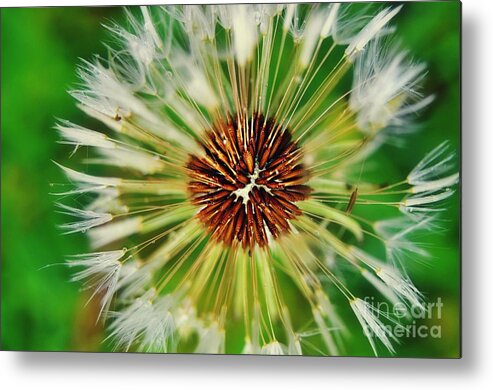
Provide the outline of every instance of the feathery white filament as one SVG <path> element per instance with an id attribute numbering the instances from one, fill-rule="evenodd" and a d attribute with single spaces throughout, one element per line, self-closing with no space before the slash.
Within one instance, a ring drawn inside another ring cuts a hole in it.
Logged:
<path id="1" fill-rule="evenodd" d="M 183 8 L 184 21 L 187 31 L 191 37 L 198 36 L 202 40 L 213 40 L 215 32 L 215 21 L 214 8 L 208 7 L 204 9 L 204 8 L 191 5 L 185 5 Z"/>
<path id="2" fill-rule="evenodd" d="M 433 222 L 434 217 L 426 217 L 419 220 L 404 216 L 376 222 L 374 225 L 375 232 L 381 236 L 384 240 L 388 260 L 395 265 L 404 264 L 404 260 L 409 257 L 412 258 L 418 256 L 421 258 L 427 258 L 429 254 L 420 244 L 416 237 L 418 233 L 432 229 L 437 229 Z"/>
<path id="3" fill-rule="evenodd" d="M 328 349 L 328 352 L 332 355 L 338 355 L 338 349 L 335 342 L 334 338 L 331 333 L 332 329 L 329 329 L 327 325 L 322 317 L 320 310 L 315 309 L 313 312 L 315 322 L 326 345 Z"/>
<path id="4" fill-rule="evenodd" d="M 448 188 L 453 186 L 459 182 L 459 173 L 456 173 L 444 178 L 439 179 L 418 185 L 412 187 L 411 190 L 414 194 L 418 193 L 427 192 L 432 193 L 443 189 L 444 188 Z"/>
<path id="5" fill-rule="evenodd" d="M 401 301 L 397 295 L 393 290 L 374 274 L 367 269 L 363 269 L 361 272 L 362 276 L 372 284 L 386 299 L 394 305 L 399 304 Z"/>
<path id="6" fill-rule="evenodd" d="M 284 5 L 266 4 L 257 4 L 256 7 L 256 16 L 257 22 L 259 29 L 260 34 L 264 36 L 267 34 L 269 26 L 271 25 L 271 19 L 278 12 L 283 9 Z"/>
<path id="7" fill-rule="evenodd" d="M 150 16 L 148 12 L 145 8 L 142 8 L 145 22 L 142 26 L 129 11 L 127 12 L 127 16 L 132 27 L 132 32 L 128 31 L 117 25 L 108 27 L 108 29 L 121 38 L 131 56 L 136 60 L 141 72 L 140 76 L 144 78 L 148 67 L 154 60 L 158 56 L 157 52 L 158 48 L 162 47 L 162 43 L 157 35 L 155 30 L 150 22 Z"/>
<path id="8" fill-rule="evenodd" d="M 286 347 L 282 345 L 276 340 L 264 345 L 261 349 L 260 354 L 265 355 L 285 355 L 286 353 Z"/>
<path id="9" fill-rule="evenodd" d="M 220 329 L 219 324 L 215 322 L 207 326 L 203 326 L 198 329 L 199 342 L 195 350 L 195 353 L 213 353 L 217 354 L 224 353 L 225 341 L 225 333 L 224 329 Z"/>
<path id="10" fill-rule="evenodd" d="M 454 154 L 450 152 L 450 146 L 447 142 L 443 142 L 425 156 L 416 166 L 407 177 L 407 182 L 413 186 L 410 190 L 412 195 L 408 197 L 401 202 L 401 207 L 404 212 L 417 212 L 440 211 L 442 208 L 431 208 L 430 206 L 441 202 L 453 195 L 455 192 L 451 187 L 459 182 L 459 173 L 454 173 L 450 174 L 454 167 Z"/>
<path id="11" fill-rule="evenodd" d="M 328 9 L 329 9 L 328 13 L 324 17 L 325 21 L 320 32 L 320 36 L 323 40 L 324 39 L 331 35 L 335 27 L 335 23 L 337 19 L 337 15 L 340 7 L 340 3 L 334 3 L 336 4 L 331 4 Z"/>
<path id="12" fill-rule="evenodd" d="M 125 256 L 125 250 L 113 250 L 115 251 L 97 252 L 70 256 L 67 264 L 71 267 L 82 267 L 84 269 L 74 274 L 71 280 L 76 281 L 86 280 L 86 288 L 92 289 L 93 293 L 91 299 L 97 294 L 102 293 L 100 315 L 107 311 L 117 288 L 121 266 L 120 260 Z"/>
<path id="13" fill-rule="evenodd" d="M 101 177 L 90 175 L 80 172 L 74 170 L 63 166 L 55 162 L 55 164 L 59 166 L 64 172 L 68 178 L 75 182 L 83 184 L 91 184 L 107 186 L 115 186 L 121 183 L 122 179 L 119 178 Z"/>
<path id="14" fill-rule="evenodd" d="M 242 354 L 249 354 L 247 355 L 254 354 L 259 354 L 261 349 L 259 345 L 257 344 L 252 343 L 248 338 L 246 341 L 245 339 L 245 344 L 242 351 Z"/>
<path id="15" fill-rule="evenodd" d="M 114 217 L 108 213 L 101 213 L 89 210 L 79 209 L 62 204 L 57 205 L 62 209 L 62 213 L 79 218 L 79 221 L 71 222 L 63 224 L 60 227 L 64 230 L 66 234 L 73 233 L 82 232 L 86 232 L 87 230 L 106 223 L 111 221 Z"/>
<path id="16" fill-rule="evenodd" d="M 175 324 L 173 316 L 170 311 L 175 305 L 174 297 L 167 295 L 158 298 L 154 290 L 149 290 L 142 296 L 136 299 L 132 304 L 121 311 L 112 313 L 114 318 L 109 328 L 111 332 L 109 337 L 113 338 L 117 347 L 128 351 L 139 339 L 140 343 L 140 350 L 151 352 L 167 352 L 169 344 L 173 342 L 173 337 L 175 330 Z"/>
<path id="17" fill-rule="evenodd" d="M 352 41 L 346 49 L 345 53 L 348 58 L 352 60 L 362 51 L 369 42 L 380 34 L 383 28 L 400 10 L 403 6 L 399 6 L 392 9 L 391 8 L 387 8 L 383 10 L 372 19 L 363 29 Z"/>
<path id="18" fill-rule="evenodd" d="M 312 12 L 309 17 L 305 28 L 305 32 L 303 36 L 300 56 L 299 59 L 301 68 L 304 69 L 307 67 L 312 59 L 315 48 L 317 43 L 321 37 L 321 31 L 324 25 L 325 14 L 316 12 Z"/>
<path id="19" fill-rule="evenodd" d="M 432 204 L 440 202 L 448 198 L 454 194 L 453 190 L 447 188 L 442 192 L 438 193 L 432 192 L 423 192 L 416 195 L 410 197 L 402 201 L 402 206 L 411 210 L 418 210 L 420 209 L 413 206 L 420 206 Z"/>
<path id="20" fill-rule="evenodd" d="M 86 62 L 79 68 L 79 74 L 86 87 L 85 89 L 70 91 L 71 95 L 83 105 L 88 107 L 95 111 L 112 118 L 129 117 L 133 115 L 139 117 L 142 123 L 148 125 L 151 132 L 180 143 L 183 147 L 191 149 L 196 145 L 193 142 L 187 135 L 171 126 L 163 126 L 164 118 L 154 110 L 152 110 L 145 104 L 143 100 L 134 95 L 138 90 L 138 86 L 120 80 L 112 68 L 106 68 L 100 63 L 93 64 Z"/>
<path id="21" fill-rule="evenodd" d="M 286 12 L 284 16 L 283 28 L 286 33 L 289 29 L 290 29 L 295 12 L 298 5 L 295 3 L 291 3 L 286 6 Z"/>
<path id="22" fill-rule="evenodd" d="M 214 91 L 211 87 L 203 72 L 197 67 L 190 64 L 186 64 L 187 59 L 183 59 L 183 66 L 185 71 L 183 77 L 187 81 L 186 85 L 189 96 L 198 103 L 206 107 L 210 110 L 214 110 L 218 106 L 219 102 Z"/>
<path id="23" fill-rule="evenodd" d="M 373 40 L 355 62 L 353 86 L 350 97 L 350 107 L 357 115 L 359 127 L 365 130 L 376 130 L 384 128 L 390 125 L 399 126 L 404 125 L 409 114 L 414 113 L 423 108 L 433 100 L 433 96 L 423 97 L 417 92 L 418 84 L 423 77 L 425 68 L 424 64 L 414 64 L 406 59 L 406 52 L 399 51 L 397 47 L 383 48 L 380 40 Z"/>
<path id="24" fill-rule="evenodd" d="M 157 32 L 151 17 L 149 10 L 149 8 L 141 5 L 140 9 L 142 13 L 144 20 L 144 30 L 150 37 L 155 47 L 159 48 L 163 46 L 163 43 Z"/>
<path id="25" fill-rule="evenodd" d="M 383 322 L 379 319 L 379 315 L 384 315 L 366 302 L 359 298 L 355 298 L 349 303 L 352 309 L 365 332 L 365 334 L 368 339 L 375 354 L 378 355 L 374 339 L 375 338 L 379 339 L 382 343 L 391 353 L 395 353 L 391 340 L 397 341 L 394 335 L 388 330 Z"/>
<path id="26" fill-rule="evenodd" d="M 62 138 L 59 143 L 67 144 L 77 146 L 90 146 L 102 148 L 115 148 L 116 144 L 106 135 L 97 131 L 87 129 L 75 124 L 73 124 L 68 121 L 63 121 L 57 125 L 56 128 L 59 132 Z"/>
<path id="27" fill-rule="evenodd" d="M 120 193 L 116 188 L 109 187 L 101 189 L 97 192 L 97 196 L 86 206 L 86 209 L 89 210 L 100 213 L 109 213 L 116 214 L 128 212 L 128 207 L 122 203 L 118 197 Z"/>
<path id="28" fill-rule="evenodd" d="M 403 276 L 397 268 L 381 261 L 359 249 L 352 247 L 351 250 L 360 261 L 373 269 L 374 274 L 370 273 L 367 269 L 362 270 L 362 275 L 368 280 L 388 299 L 395 304 L 401 300 L 409 305 L 410 307 L 422 309 L 422 295 L 407 277 Z M 375 279 L 374 273 L 384 284 Z"/>
<path id="29" fill-rule="evenodd" d="M 125 168 L 135 169 L 145 175 L 153 174 L 164 170 L 165 163 L 158 156 L 139 151 L 120 149 L 99 149 L 99 154 L 101 154 L 102 158 L 87 159 L 90 163 L 97 164 L 110 165 Z"/>
<path id="30" fill-rule="evenodd" d="M 176 328 L 174 317 L 172 311 L 176 304 L 173 297 L 168 295 L 157 298 L 154 304 L 154 316 L 148 318 L 146 330 L 143 334 L 140 350 L 148 352 L 168 352 L 168 348 L 172 346 L 171 351 L 175 343 L 174 335 Z"/>
<path id="31" fill-rule="evenodd" d="M 407 179 L 409 184 L 417 186 L 421 185 L 425 185 L 432 181 L 439 179 L 445 175 L 453 169 L 454 155 L 451 151 L 450 145 L 446 140 L 428 153 L 424 157 L 409 174 Z"/>
<path id="32" fill-rule="evenodd" d="M 407 301 L 412 308 L 417 308 L 422 310 L 424 307 L 422 303 L 422 297 L 419 291 L 410 280 L 404 278 L 399 274 L 397 270 L 392 268 L 388 266 L 383 266 L 375 272 L 384 282 L 388 286 L 406 301 Z"/>
<path id="33" fill-rule="evenodd" d="M 152 273 L 136 259 L 131 261 L 127 260 L 122 267 L 117 289 L 118 289 L 119 296 L 122 300 L 131 299 L 143 295 L 152 282 Z"/>
<path id="34" fill-rule="evenodd" d="M 237 62 L 239 66 L 245 66 L 248 61 L 251 60 L 254 50 L 257 44 L 257 27 L 255 21 L 251 18 L 252 7 L 247 5 L 239 5 L 234 11 L 232 17 L 232 23 L 233 39 L 236 57 Z"/>
<path id="35" fill-rule="evenodd" d="M 142 217 L 132 217 L 106 225 L 97 227 L 88 231 L 88 235 L 94 248 L 99 248 L 118 240 L 129 236 L 140 231 L 142 224 Z"/>

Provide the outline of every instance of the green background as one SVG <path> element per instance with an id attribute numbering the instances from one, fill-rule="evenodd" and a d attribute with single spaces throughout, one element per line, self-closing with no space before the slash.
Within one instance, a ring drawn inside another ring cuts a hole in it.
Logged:
<path id="1" fill-rule="evenodd" d="M 45 266 L 62 263 L 65 255 L 88 252 L 85 237 L 73 235 L 63 236 L 56 226 L 67 221 L 55 211 L 51 183 L 65 183 L 64 176 L 51 160 L 67 163 L 69 155 L 68 150 L 57 143 L 57 133 L 52 129 L 57 117 L 65 118 L 82 125 L 89 123 L 65 91 L 77 84 L 75 70 L 80 58 L 89 58 L 94 54 L 106 55 L 103 42 L 111 39 L 101 23 L 123 20 L 123 11 L 120 7 L 1 9 L 2 42 L 1 85 L 2 174 L 1 222 L 2 244 L 1 348 L 9 350 L 97 351 L 108 350 L 102 326 L 95 323 L 98 311 L 95 303 L 86 304 L 89 292 L 80 292 L 80 285 L 69 282 L 70 272 L 62 265 Z M 405 177 L 424 154 L 446 139 L 459 151 L 460 95 L 459 77 L 460 49 L 460 4 L 456 2 L 408 3 L 396 18 L 397 34 L 403 43 L 418 60 L 427 62 L 429 71 L 424 90 L 437 96 L 435 101 L 421 118 L 421 130 L 409 136 L 405 148 L 384 147 L 379 157 L 389 179 Z M 417 320 L 417 325 L 441 325 L 441 338 L 403 338 L 395 356 L 420 357 L 458 357 L 460 352 L 460 293 L 459 196 L 454 195 L 443 218 L 445 230 L 428 242 L 432 258 L 424 262 L 411 262 L 410 272 L 417 287 L 422 290 L 430 303 L 440 297 L 444 305 L 441 318 Z M 368 344 L 358 330 L 347 341 L 347 352 L 356 355 L 372 355 Z M 352 313 L 343 311 L 342 315 L 350 328 L 357 325 Z M 363 293 L 374 294 L 362 284 L 359 288 Z"/>

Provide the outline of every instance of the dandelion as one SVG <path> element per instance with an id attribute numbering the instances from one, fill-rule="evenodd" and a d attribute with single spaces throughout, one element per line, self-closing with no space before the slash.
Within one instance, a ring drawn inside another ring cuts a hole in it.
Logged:
<path id="1" fill-rule="evenodd" d="M 61 226 L 67 233 L 86 232 L 95 253 L 74 256 L 68 264 L 81 269 L 73 278 L 84 281 L 101 296 L 101 312 L 107 315 L 109 336 L 117 350 L 214 353 L 295 354 L 341 354 L 345 337 L 356 330 L 344 324 L 339 313 L 351 310 L 363 328 L 375 354 L 381 346 L 394 352 L 393 338 L 385 327 L 386 318 L 361 298 L 342 271 L 365 278 L 387 300 L 419 306 L 424 298 L 405 272 L 404 255 L 423 256 L 427 255 L 410 233 L 430 230 L 435 216 L 459 179 L 445 144 L 430 152 L 403 181 L 387 185 L 365 181 L 364 166 L 392 128 L 403 138 L 413 117 L 433 100 L 418 90 L 426 65 L 415 62 L 392 41 L 393 19 L 402 7 L 387 7 L 375 12 L 345 4 L 240 5 L 141 7 L 141 16 L 128 12 L 129 28 L 108 26 L 120 45 L 109 49 L 108 58 L 83 63 L 79 70 L 81 85 L 71 93 L 85 113 L 102 123 L 92 130 L 63 120 L 57 126 L 63 144 L 86 149 L 84 172 L 61 166 L 73 186 L 61 194 L 67 199 L 76 194 L 79 207 L 61 206 L 61 211 L 79 219 Z M 358 214 L 366 208 L 387 209 L 393 218 L 369 221 Z M 367 241 L 376 239 L 384 251 L 383 259 L 374 257 L 362 249 Z M 301 319 L 295 307 L 302 301 L 308 310 Z M 350 91 L 340 92 L 348 78 L 353 80 Z"/>

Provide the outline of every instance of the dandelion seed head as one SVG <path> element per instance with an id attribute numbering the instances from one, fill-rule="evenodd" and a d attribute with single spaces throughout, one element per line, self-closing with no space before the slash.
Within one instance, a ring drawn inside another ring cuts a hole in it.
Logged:
<path id="1" fill-rule="evenodd" d="M 384 326 L 392 320 L 358 297 L 351 279 L 341 275 L 348 271 L 368 282 L 388 301 L 418 307 L 424 298 L 405 271 L 405 257 L 426 257 L 426 252 L 414 237 L 417 231 L 431 231 L 436 222 L 433 214 L 443 208 L 459 179 L 452 155 L 444 143 L 428 154 L 404 180 L 390 185 L 367 181 L 364 168 L 393 127 L 405 128 L 432 100 L 419 87 L 427 69 L 389 39 L 394 32 L 393 19 L 402 7 L 384 8 L 374 12 L 367 6 L 357 8 L 344 4 L 241 5 L 140 7 L 140 15 L 127 11 L 128 29 L 116 24 L 108 27 L 119 43 L 106 57 L 83 62 L 78 71 L 81 82 L 71 93 L 81 110 L 101 124 L 89 128 L 61 120 L 56 127 L 62 144 L 71 146 L 74 157 L 84 149 L 83 170 L 60 166 L 70 182 L 58 194 L 65 198 L 60 211 L 72 219 L 61 226 L 65 233 L 86 233 L 95 252 L 71 256 L 67 265 L 78 268 L 73 281 L 81 281 L 101 300 L 101 314 L 108 318 L 108 335 L 116 350 L 166 352 L 282 354 L 342 354 L 345 339 L 354 331 L 342 321 L 344 311 L 355 314 L 375 354 L 380 344 L 393 354 L 396 341 Z M 401 217 L 368 221 L 358 213 L 368 207 L 385 207 Z M 377 257 L 362 250 L 367 239 L 377 240 L 386 256 Z M 229 338 L 242 334 L 244 344 L 231 352 Z M 306 318 L 299 318 L 298 302 L 307 304 Z M 354 84 L 344 93 L 339 92 L 349 75 Z M 399 130 L 394 136 L 402 138 L 408 133 Z M 357 183 L 349 172 L 359 172 Z"/>

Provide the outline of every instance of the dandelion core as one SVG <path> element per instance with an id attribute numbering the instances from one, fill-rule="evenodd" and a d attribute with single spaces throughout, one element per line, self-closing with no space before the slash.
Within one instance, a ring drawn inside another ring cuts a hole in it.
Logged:
<path id="1" fill-rule="evenodd" d="M 230 119 L 225 123 L 216 123 L 212 130 L 207 131 L 201 142 L 203 152 L 201 156 L 190 154 L 187 169 L 189 177 L 188 187 L 192 203 L 201 207 L 197 217 L 205 226 L 215 239 L 230 246 L 239 244 L 244 248 L 252 249 L 256 245 L 262 247 L 266 246 L 271 238 L 277 238 L 290 230 L 289 220 L 301 215 L 301 210 L 295 203 L 307 198 L 312 189 L 305 184 L 309 176 L 308 171 L 302 163 L 303 151 L 292 138 L 291 131 L 274 120 L 265 118 L 262 114 L 255 114 L 249 117 L 245 115 Z"/>

